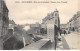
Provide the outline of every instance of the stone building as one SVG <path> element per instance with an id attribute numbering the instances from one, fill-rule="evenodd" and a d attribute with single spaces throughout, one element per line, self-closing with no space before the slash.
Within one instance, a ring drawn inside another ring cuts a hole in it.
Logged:
<path id="1" fill-rule="evenodd" d="M 9 11 L 7 7 L 5 2 L 3 1 L 5 0 L 0 0 L 0 40 L 1 38 L 0 43 L 0 49 L 3 49 L 3 38 L 1 37 L 4 37 L 8 32 L 9 20 L 8 13 Z"/>
<path id="2" fill-rule="evenodd" d="M 78 32 L 78 29 L 80 25 L 79 21 L 80 23 L 80 19 L 79 12 L 78 12 L 69 20 L 68 25 L 67 25 L 70 32 Z"/>
<path id="3" fill-rule="evenodd" d="M 80 22 L 79 24 L 80 20 L 80 0 L 78 0 L 78 12 L 77 12 L 79 20 L 78 18 L 78 30 L 80 33 Z"/>
<path id="4" fill-rule="evenodd" d="M 79 11 L 74 15 L 73 16 L 69 21 L 69 22 L 66 23 L 68 24 L 60 25 L 60 29 L 63 30 L 63 26 L 65 29 L 64 30 L 68 33 L 75 32 L 79 32 L 80 30 L 80 11 Z"/>
<path id="5" fill-rule="evenodd" d="M 70 32 L 73 31 L 71 32 L 76 31 L 77 27 L 76 24 L 77 26 L 77 21 L 76 23 L 77 20 L 76 19 L 77 15 L 75 14 L 69 21 L 67 24 L 68 24 L 68 28 Z"/>
<path id="6" fill-rule="evenodd" d="M 48 23 L 55 24 L 59 29 L 60 27 L 60 25 L 59 14 L 58 10 L 56 9 L 54 12 L 48 13 L 46 17 L 42 20 L 43 22 L 41 23 L 45 25 L 48 24 Z M 45 26 L 45 27 L 46 27 L 47 26 Z"/>
<path id="7" fill-rule="evenodd" d="M 42 21 L 43 21 L 41 25 L 43 25 L 40 27 L 46 30 L 47 38 L 51 39 L 53 41 L 54 38 L 52 38 L 56 35 L 54 34 L 58 34 L 60 29 L 60 26 L 59 13 L 57 9 L 55 11 L 48 14 L 47 15 Z M 52 29 L 51 27 L 52 25 Z M 49 25 L 50 25 L 50 26 L 49 27 Z M 56 28 L 55 29 L 55 27 L 56 27 Z"/>
<path id="8" fill-rule="evenodd" d="M 13 20 L 9 20 L 9 29 L 14 29 L 15 23 Z"/>

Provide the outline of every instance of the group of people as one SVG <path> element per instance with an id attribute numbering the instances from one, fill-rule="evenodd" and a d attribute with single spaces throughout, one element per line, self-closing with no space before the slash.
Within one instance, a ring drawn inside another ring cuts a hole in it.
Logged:
<path id="1" fill-rule="evenodd" d="M 60 36 L 58 38 L 59 41 L 61 41 L 61 34 L 62 34 L 66 35 L 66 31 L 64 29 L 63 33 L 62 31 L 59 32 Z"/>
<path id="2" fill-rule="evenodd" d="M 65 29 L 62 33 L 62 31 L 60 31 L 60 36 L 63 32 L 64 36 L 66 33 Z"/>

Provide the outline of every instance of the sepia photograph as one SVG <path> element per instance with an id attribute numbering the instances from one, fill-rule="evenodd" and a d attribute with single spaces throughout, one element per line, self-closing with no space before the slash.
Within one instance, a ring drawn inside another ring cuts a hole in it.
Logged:
<path id="1" fill-rule="evenodd" d="M 0 50 L 80 50 L 80 5 L 79 7 L 80 3 L 80 0 L 0 0 Z"/>

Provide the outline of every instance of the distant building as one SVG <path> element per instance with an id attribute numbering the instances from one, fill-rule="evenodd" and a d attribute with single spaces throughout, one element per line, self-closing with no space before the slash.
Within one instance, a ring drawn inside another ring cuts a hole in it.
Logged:
<path id="1" fill-rule="evenodd" d="M 13 20 L 9 20 L 9 28 L 7 29 L 11 29 L 14 30 L 15 25 L 16 25 L 14 21 Z"/>
<path id="2" fill-rule="evenodd" d="M 9 20 L 9 28 L 7 29 L 13 29 L 14 30 L 15 25 L 16 25 L 14 21 L 13 20 Z"/>
<path id="3" fill-rule="evenodd" d="M 73 16 L 69 21 L 67 24 L 62 25 L 61 23 L 60 28 L 62 31 L 64 29 L 67 33 L 74 32 L 79 32 L 80 30 L 80 11 L 79 11 L 74 15 Z M 63 27 L 64 27 L 64 28 L 63 29 Z"/>
<path id="4" fill-rule="evenodd" d="M 62 24 L 60 25 L 61 33 L 63 33 L 66 28 L 66 24 Z"/>
<path id="5" fill-rule="evenodd" d="M 38 23 L 34 24 L 32 24 L 31 23 L 30 28 L 39 28 L 40 26 L 40 24 Z"/>
<path id="6" fill-rule="evenodd" d="M 14 33 L 15 22 L 13 20 L 9 20 L 9 23 L 8 34 L 11 35 Z"/>
<path id="7" fill-rule="evenodd" d="M 77 14 L 77 24 L 78 32 L 80 32 L 80 11 L 78 11 Z"/>
<path id="8" fill-rule="evenodd" d="M 75 14 L 69 21 L 67 26 L 68 26 L 70 32 L 74 32 L 72 31 L 78 32 L 79 22 L 79 18 L 78 14 Z"/>
<path id="9" fill-rule="evenodd" d="M 9 11 L 4 1 L 5 0 L 0 0 L 0 50 L 3 49 L 3 38 L 2 37 L 6 35 L 8 32 L 9 20 L 8 13 Z M 2 42 L 1 40 L 2 38 Z M 1 45 L 1 43 L 2 43 L 2 44 Z M 2 48 L 1 49 L 1 47 L 2 47 Z"/>
<path id="10" fill-rule="evenodd" d="M 67 24 L 61 24 L 60 27 L 61 32 L 63 35 L 65 30 L 65 33 L 69 33 L 69 32 Z"/>
<path id="11" fill-rule="evenodd" d="M 34 30 L 29 33 L 33 34 L 40 34 L 40 29 L 41 25 L 38 23 L 34 24 L 32 24 L 30 25 L 30 29 Z"/>

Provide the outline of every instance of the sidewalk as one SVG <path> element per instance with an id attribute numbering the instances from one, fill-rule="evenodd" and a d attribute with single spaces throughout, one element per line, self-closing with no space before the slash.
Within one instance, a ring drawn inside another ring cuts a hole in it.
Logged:
<path id="1" fill-rule="evenodd" d="M 58 42 L 58 46 L 57 50 L 79 50 L 80 48 L 80 39 L 79 41 L 80 37 L 80 34 L 76 33 L 72 33 L 70 34 L 65 35 L 63 34 L 61 35 L 62 41 Z"/>
<path id="2" fill-rule="evenodd" d="M 63 40 L 59 41 L 58 40 L 57 49 L 58 50 L 70 50 L 70 48 L 65 38 L 64 39 L 64 35 L 62 35 L 61 38 Z"/>
<path id="3" fill-rule="evenodd" d="M 79 36 L 80 38 L 79 34 L 75 33 L 77 34 L 74 33 L 70 33 L 72 34 L 69 34 L 65 36 L 63 36 L 66 40 L 71 50 L 79 50 L 79 46 L 80 42 L 79 41 Z"/>

